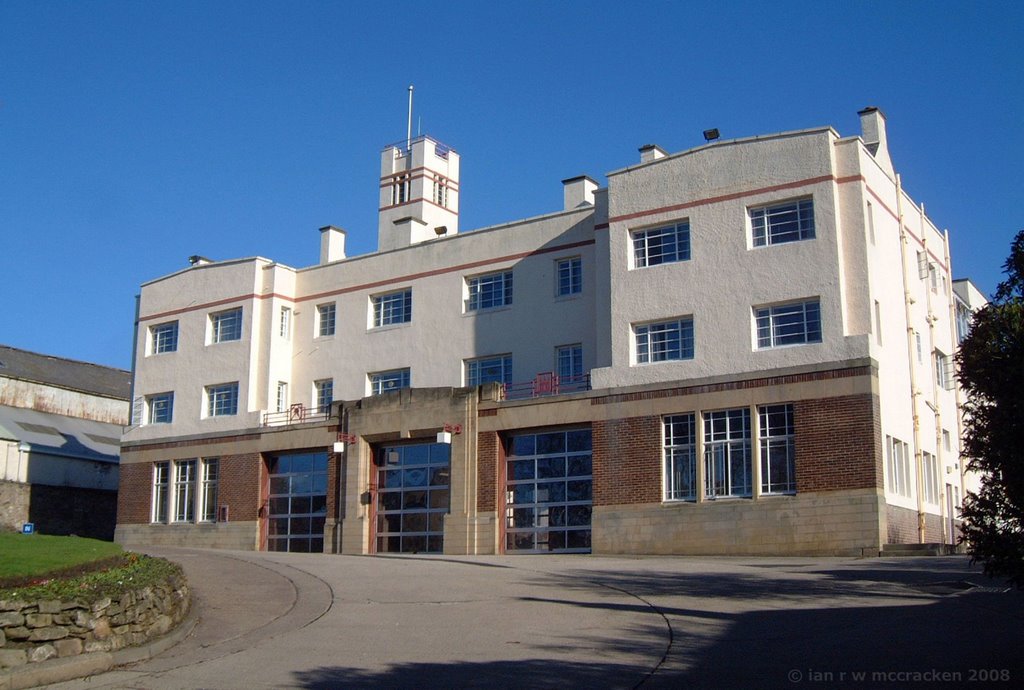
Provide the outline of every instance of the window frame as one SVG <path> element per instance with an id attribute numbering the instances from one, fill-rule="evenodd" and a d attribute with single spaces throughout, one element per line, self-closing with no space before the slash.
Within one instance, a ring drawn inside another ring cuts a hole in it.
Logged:
<path id="1" fill-rule="evenodd" d="M 820 298 L 807 299 L 752 307 L 755 350 L 765 350 L 821 343 L 823 339 Z M 781 318 L 788 316 L 787 311 L 791 311 L 795 308 L 800 308 L 802 329 L 799 334 L 782 334 L 776 332 L 783 327 L 790 327 L 794 324 L 776 322 Z M 811 321 L 808 316 L 813 305 L 817 320 Z M 812 324 L 816 324 L 816 330 L 811 328 Z M 767 329 L 767 336 L 763 335 Z M 794 339 L 797 335 L 801 339 Z M 786 338 L 784 342 L 779 341 Z"/>
<path id="2" fill-rule="evenodd" d="M 704 426 L 703 449 L 705 468 L 705 499 L 712 500 L 735 498 L 751 498 L 753 494 L 753 453 L 751 415 L 749 407 L 704 411 L 701 420 Z M 721 493 L 716 486 L 718 474 L 715 467 L 721 463 L 725 475 Z M 738 481 L 734 476 L 737 468 L 741 470 Z M 734 428 L 734 422 L 739 419 L 739 428 Z"/>
<path id="3" fill-rule="evenodd" d="M 161 424 L 169 424 L 173 422 L 174 391 L 167 391 L 146 396 L 146 425 Z M 166 408 L 166 419 L 157 419 L 159 408 Z"/>
<path id="4" fill-rule="evenodd" d="M 336 302 L 330 302 L 317 305 L 317 333 L 316 337 L 325 337 L 334 336 L 336 332 Z"/>
<path id="5" fill-rule="evenodd" d="M 278 381 L 276 387 L 275 408 L 276 412 L 284 412 L 288 410 L 289 406 L 289 401 L 288 382 L 284 381 Z"/>
<path id="6" fill-rule="evenodd" d="M 512 354 L 504 354 L 473 358 L 464 360 L 464 378 L 466 387 L 472 387 L 491 382 L 496 382 L 505 385 L 512 383 L 512 369 L 513 363 Z M 500 378 L 488 378 L 484 380 L 480 371 L 485 368 L 488 364 L 490 368 L 501 367 Z"/>
<path id="7" fill-rule="evenodd" d="M 691 260 L 692 250 L 689 218 L 674 223 L 657 225 L 652 227 L 635 229 L 630 231 L 630 241 L 632 250 L 631 259 L 631 268 L 638 269 L 673 263 L 679 263 Z M 659 244 L 655 245 L 662 252 L 652 255 L 652 239 L 657 238 L 671 238 L 671 240 L 663 239 Z M 664 250 L 671 244 L 671 251 Z"/>
<path id="8" fill-rule="evenodd" d="M 242 339 L 243 325 L 243 308 L 241 306 L 209 314 L 210 330 L 210 344 L 219 344 L 238 341 Z"/>
<path id="9" fill-rule="evenodd" d="M 691 412 L 663 416 L 662 421 L 663 480 L 663 500 L 667 502 L 694 502 L 698 500 L 697 460 L 697 440 L 696 413 Z M 684 481 L 678 480 L 685 477 Z"/>
<path id="10" fill-rule="evenodd" d="M 513 271 L 509 269 L 467 277 L 465 281 L 467 292 L 467 297 L 465 301 L 465 313 L 493 310 L 511 306 L 513 302 Z"/>
<path id="11" fill-rule="evenodd" d="M 555 273 L 555 291 L 556 297 L 570 297 L 581 294 L 583 289 L 582 274 L 582 256 L 574 256 L 557 259 Z"/>
<path id="12" fill-rule="evenodd" d="M 631 328 L 633 336 L 634 362 L 637 365 L 657 364 L 662 362 L 694 360 L 695 356 L 695 331 L 693 315 L 689 315 L 663 321 L 655 321 L 632 324 Z M 679 356 L 667 356 L 673 352 L 670 341 L 666 340 L 658 344 L 662 345 L 657 354 L 652 349 L 652 329 L 658 329 L 662 337 L 671 337 L 673 325 L 677 334 Z M 660 352 L 661 356 L 654 357 Z"/>
<path id="13" fill-rule="evenodd" d="M 211 523 L 217 521 L 217 506 L 219 495 L 219 458 L 202 458 L 197 478 L 198 485 L 197 498 L 199 504 L 196 510 L 196 521 L 202 523 Z"/>
<path id="14" fill-rule="evenodd" d="M 555 371 L 560 381 L 573 381 L 579 379 L 583 376 L 584 369 L 583 364 L 583 349 L 581 343 L 574 343 L 564 345 L 556 346 L 555 351 Z M 562 367 L 566 363 L 566 359 L 568 364 L 568 373 L 565 373 L 566 369 Z"/>
<path id="15" fill-rule="evenodd" d="M 379 395 L 384 393 L 411 387 L 411 372 L 410 367 L 390 370 L 367 373 L 371 395 Z M 384 384 L 393 380 L 397 380 L 398 386 L 388 387 L 385 391 Z"/>
<path id="16" fill-rule="evenodd" d="M 207 418 L 234 416 L 238 414 L 239 382 L 226 382 L 205 386 Z"/>
<path id="17" fill-rule="evenodd" d="M 780 495 L 795 494 L 797 489 L 796 472 L 796 438 L 794 408 L 792 403 L 758 406 L 761 484 L 760 493 L 764 495 Z M 777 483 L 772 481 L 773 470 L 781 464 L 785 479 Z M 771 424 L 779 421 L 778 416 L 782 416 L 782 424 Z"/>
<path id="18" fill-rule="evenodd" d="M 816 233 L 813 197 L 805 197 L 748 207 L 747 212 L 752 248 L 759 248 L 804 241 L 816 239 Z M 796 220 L 783 220 L 782 215 L 796 213 Z M 782 229 L 795 222 L 796 230 Z M 805 227 L 804 222 L 809 218 L 809 225 Z"/>
<path id="19" fill-rule="evenodd" d="M 291 324 L 292 310 L 290 307 L 282 305 L 280 309 L 279 336 L 286 340 L 289 340 L 291 335 Z"/>
<path id="20" fill-rule="evenodd" d="M 412 287 L 374 295 L 370 296 L 372 315 L 371 328 L 381 328 L 389 326 L 395 326 L 411 322 L 413 305 L 412 300 Z"/>
<path id="21" fill-rule="evenodd" d="M 176 352 L 178 348 L 179 322 L 175 320 L 154 325 L 149 327 L 150 339 L 150 355 L 166 354 Z"/>
<path id="22" fill-rule="evenodd" d="M 327 378 L 313 381 L 313 400 L 318 413 L 327 414 L 330 412 L 330 407 L 333 402 L 333 378 Z"/>
<path id="23" fill-rule="evenodd" d="M 150 523 L 158 524 L 168 524 L 170 513 L 171 469 L 171 461 L 159 461 L 153 463 Z"/>
<path id="24" fill-rule="evenodd" d="M 172 523 L 194 523 L 196 515 L 195 495 L 196 487 L 196 469 L 197 461 L 194 457 L 190 459 L 178 460 L 173 461 L 173 497 L 174 511 L 172 517 Z"/>

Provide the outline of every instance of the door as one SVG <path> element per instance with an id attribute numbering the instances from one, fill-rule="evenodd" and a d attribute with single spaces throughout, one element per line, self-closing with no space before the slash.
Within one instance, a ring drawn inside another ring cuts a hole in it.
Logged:
<path id="1" fill-rule="evenodd" d="M 450 509 L 450 444 L 416 443 L 411 444 L 380 446 L 375 451 L 376 492 L 375 505 L 375 548 L 377 553 L 443 553 L 444 516 Z"/>

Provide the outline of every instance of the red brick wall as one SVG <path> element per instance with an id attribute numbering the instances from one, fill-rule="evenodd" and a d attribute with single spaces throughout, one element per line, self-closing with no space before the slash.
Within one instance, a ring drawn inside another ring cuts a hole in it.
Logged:
<path id="1" fill-rule="evenodd" d="M 606 421 L 595 421 L 592 426 L 593 434 L 593 505 L 613 505 L 661 502 L 662 443 L 661 420 L 660 416 L 644 416 Z"/>
<path id="2" fill-rule="evenodd" d="M 496 432 L 479 432 L 477 440 L 477 474 L 478 486 L 477 507 L 478 511 L 496 511 L 499 488 L 499 464 L 502 460 L 500 450 L 501 446 L 499 437 Z"/>
<path id="3" fill-rule="evenodd" d="M 150 522 L 151 514 L 153 467 L 152 463 L 121 463 L 119 467 L 119 488 L 117 498 L 117 524 L 137 524 Z"/>
<path id="4" fill-rule="evenodd" d="M 918 524 L 918 515 L 916 511 L 897 506 L 886 505 L 887 531 L 886 543 L 895 544 L 910 544 L 919 543 Z M 943 543 L 943 521 L 940 516 L 925 513 L 925 543 Z"/>
<path id="5" fill-rule="evenodd" d="M 257 513 L 260 503 L 260 475 L 262 460 L 259 453 L 220 456 L 219 505 L 229 505 L 229 521 L 251 521 L 257 519 Z"/>
<path id="6" fill-rule="evenodd" d="M 859 395 L 813 400 L 802 400 L 794 403 L 794 420 L 796 435 L 796 464 L 797 491 L 832 491 L 865 488 L 883 488 L 882 450 L 881 445 L 879 403 L 876 395 Z"/>

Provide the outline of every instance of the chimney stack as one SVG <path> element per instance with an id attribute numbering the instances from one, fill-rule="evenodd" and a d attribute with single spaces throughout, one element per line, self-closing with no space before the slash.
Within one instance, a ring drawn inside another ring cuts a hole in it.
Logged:
<path id="1" fill-rule="evenodd" d="M 893 165 L 889 155 L 887 143 L 886 124 L 884 113 L 877 107 L 869 106 L 858 112 L 860 119 L 862 132 L 861 137 L 867 149 L 879 164 L 891 177 L 895 176 Z"/>
<path id="2" fill-rule="evenodd" d="M 345 258 L 345 247 L 346 233 L 343 229 L 330 225 L 320 228 L 321 236 L 320 265 L 341 260 Z"/>
<path id="3" fill-rule="evenodd" d="M 653 144 L 647 144 L 642 146 L 638 149 L 640 153 L 640 162 L 645 163 L 660 159 L 667 155 L 665 151 L 658 146 Z"/>
<path id="4" fill-rule="evenodd" d="M 562 180 L 564 197 L 564 210 L 572 210 L 584 206 L 593 206 L 594 202 L 594 192 L 598 186 L 597 182 L 585 175 L 575 177 Z"/>

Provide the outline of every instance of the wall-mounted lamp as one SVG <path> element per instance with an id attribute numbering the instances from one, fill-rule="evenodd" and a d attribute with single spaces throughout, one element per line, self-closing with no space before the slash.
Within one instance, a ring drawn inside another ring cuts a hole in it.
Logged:
<path id="1" fill-rule="evenodd" d="M 443 430 L 437 434 L 437 443 L 442 444 L 451 444 L 453 435 L 460 435 L 462 432 L 462 428 L 461 424 L 453 424 L 445 423 L 443 426 Z"/>
<path id="2" fill-rule="evenodd" d="M 448 230 L 446 226 L 443 225 L 434 227 L 435 234 L 440 237 L 446 235 Z"/>
<path id="3" fill-rule="evenodd" d="M 716 128 L 711 128 L 713 129 L 704 130 L 703 135 L 706 141 L 709 142 L 720 138 L 720 131 Z"/>

